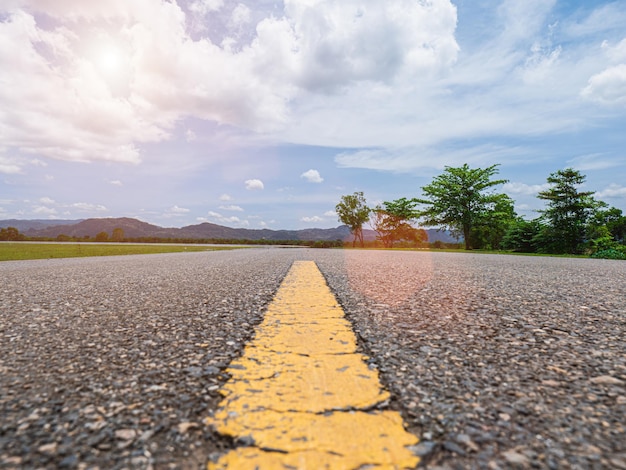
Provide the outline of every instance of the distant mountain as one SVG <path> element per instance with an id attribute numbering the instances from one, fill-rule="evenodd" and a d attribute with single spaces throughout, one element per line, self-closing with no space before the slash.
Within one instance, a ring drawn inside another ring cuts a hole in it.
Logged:
<path id="1" fill-rule="evenodd" d="M 150 237 L 155 238 L 203 239 L 264 240 L 303 240 L 318 241 L 351 240 L 352 236 L 347 226 L 343 225 L 335 228 L 324 229 L 279 230 L 234 228 L 208 223 L 204 223 L 177 228 L 166 228 L 144 222 L 131 218 L 95 218 L 77 221 L 44 220 L 10 220 L 0 221 L 0 227 L 14 227 L 24 234 L 29 237 L 38 237 L 55 238 L 59 235 L 64 235 L 81 238 L 88 236 L 94 238 L 99 232 L 105 232 L 111 235 L 114 229 L 121 228 L 126 238 Z M 449 232 L 432 229 L 428 229 L 429 242 L 433 242 L 437 240 L 448 243 L 453 243 L 458 240 L 450 236 Z M 364 240 L 376 240 L 376 234 L 373 230 L 363 229 Z"/>
<path id="2" fill-rule="evenodd" d="M 76 224 L 82 221 L 82 219 L 73 220 L 53 219 L 22 220 L 16 219 L 10 219 L 6 220 L 0 220 L 0 228 L 4 228 L 13 227 L 22 233 L 32 229 L 38 230 L 53 226 L 62 225 L 71 225 Z"/>
<path id="3" fill-rule="evenodd" d="M 115 228 L 122 228 L 125 236 L 130 238 L 147 237 L 158 237 L 163 238 L 178 237 L 176 228 L 164 228 L 150 224 L 131 218 L 95 218 L 79 221 L 78 223 L 66 225 L 55 225 L 47 227 L 43 229 L 31 229 L 24 232 L 27 237 L 47 237 L 54 238 L 61 234 L 73 237 L 94 237 L 101 232 L 107 232 L 110 236 Z"/>

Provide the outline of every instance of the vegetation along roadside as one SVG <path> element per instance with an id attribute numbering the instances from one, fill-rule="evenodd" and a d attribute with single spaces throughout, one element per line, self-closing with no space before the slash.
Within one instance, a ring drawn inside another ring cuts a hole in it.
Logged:
<path id="1" fill-rule="evenodd" d="M 621 210 L 594 198 L 595 191 L 580 191 L 586 177 L 576 170 L 569 168 L 551 173 L 547 179 L 546 189 L 537 193 L 537 197 L 545 202 L 545 208 L 538 211 L 539 216 L 531 221 L 516 215 L 513 200 L 506 194 L 497 192 L 494 188 L 507 182 L 503 179 L 492 179 L 498 172 L 498 165 L 482 168 L 471 168 L 466 164 L 461 167 L 445 167 L 445 171 L 422 189 L 422 196 L 418 198 L 402 198 L 392 201 L 386 201 L 372 208 L 367 206 L 363 192 L 343 196 L 336 207 L 339 220 L 349 227 L 354 238 L 352 244 L 364 246 L 363 225 L 368 222 L 376 234 L 376 240 L 386 248 L 413 246 L 427 247 L 427 237 L 424 230 L 415 226 L 435 227 L 450 231 L 452 235 L 464 241 L 465 249 L 502 250 L 523 253 L 574 255 L 585 255 L 597 258 L 626 259 L 626 219 Z"/>
<path id="2" fill-rule="evenodd" d="M 121 244 L 87 244 L 53 243 L 0 243 L 0 261 L 81 257 L 144 254 L 151 254 L 181 252 L 196 252 L 234 249 L 234 247 L 183 246 L 179 245 L 143 245 Z"/>

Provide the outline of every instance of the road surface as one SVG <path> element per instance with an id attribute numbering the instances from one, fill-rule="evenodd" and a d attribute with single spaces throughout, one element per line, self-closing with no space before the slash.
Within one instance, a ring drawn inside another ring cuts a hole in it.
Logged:
<path id="1" fill-rule="evenodd" d="M 376 371 L 390 398 L 383 406 L 401 415 L 405 428 L 421 441 L 410 447 L 423 468 L 626 468 L 626 263 L 617 261 L 448 253 L 256 248 L 231 251 L 0 263 L 0 468 L 113 468 L 196 469 L 217 461 L 234 448 L 250 447 L 254 442 L 220 435 L 211 419 L 218 411 L 229 376 L 227 368 L 253 339 L 278 288 L 295 261 L 314 261 L 346 315 L 369 370 Z"/>

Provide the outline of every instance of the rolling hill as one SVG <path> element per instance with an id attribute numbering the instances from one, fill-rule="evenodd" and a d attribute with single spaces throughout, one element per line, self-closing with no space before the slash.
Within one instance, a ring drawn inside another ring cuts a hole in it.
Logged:
<path id="1" fill-rule="evenodd" d="M 162 238 L 195 239 L 269 240 L 295 240 L 320 241 L 351 240 L 352 236 L 347 226 L 343 225 L 335 228 L 323 229 L 280 230 L 233 228 L 205 222 L 200 224 L 187 226 L 180 228 L 166 228 L 151 224 L 132 218 L 93 218 L 79 221 L 69 220 L 0 220 L 0 227 L 14 227 L 28 237 L 36 237 L 55 238 L 60 235 L 82 238 L 88 236 L 92 238 L 102 231 L 111 235 L 114 229 L 121 228 L 126 238 Z M 458 241 L 447 232 L 431 229 L 427 230 L 430 243 L 437 240 L 453 243 Z M 373 240 L 377 237 L 373 230 L 364 229 L 364 239 Z"/>

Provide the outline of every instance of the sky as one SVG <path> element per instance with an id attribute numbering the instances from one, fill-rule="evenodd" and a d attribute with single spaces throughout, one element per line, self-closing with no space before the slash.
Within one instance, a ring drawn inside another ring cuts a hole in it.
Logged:
<path id="1" fill-rule="evenodd" d="M 552 172 L 572 166 L 588 177 L 583 190 L 596 191 L 595 197 L 626 212 L 626 0 L 608 1 L 584 0 L 283 0 L 109 0 L 100 3 L 81 0 L 0 0 L 0 219 L 83 219 L 93 217 L 131 217 L 170 228 L 208 222 L 234 227 L 282 229 L 328 228 L 340 225 L 334 210 L 342 195 L 362 190 L 369 206 L 404 197 L 421 197 L 421 189 L 448 166 L 486 167 L 498 163 L 499 177 L 510 181 L 497 189 L 513 197 L 517 213 L 531 220 L 544 205 L 536 196 Z"/>

